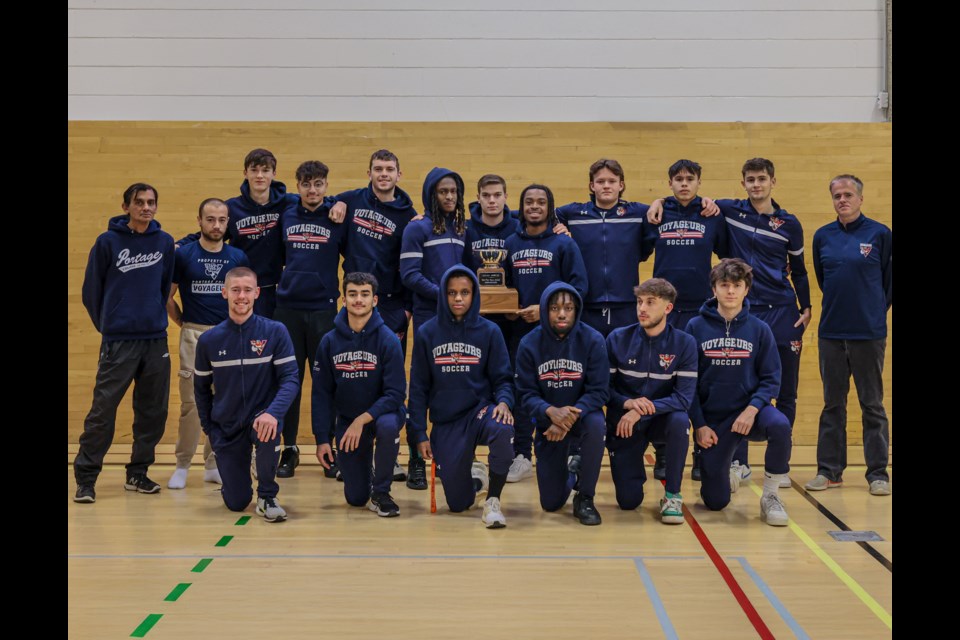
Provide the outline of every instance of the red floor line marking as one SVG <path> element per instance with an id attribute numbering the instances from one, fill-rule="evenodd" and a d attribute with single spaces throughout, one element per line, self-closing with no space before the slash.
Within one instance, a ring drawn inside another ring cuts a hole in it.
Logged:
<path id="1" fill-rule="evenodd" d="M 766 625 L 732 574 L 730 570 L 712 544 L 688 507 L 684 504 L 683 509 L 686 518 L 693 532 L 722 577 L 735 598 L 761 638 L 766 639 L 774 639 L 775 637 Z M 655 463 L 654 455 L 646 454 L 647 462 L 651 465 Z M 660 482 L 665 485 L 665 480 Z"/>

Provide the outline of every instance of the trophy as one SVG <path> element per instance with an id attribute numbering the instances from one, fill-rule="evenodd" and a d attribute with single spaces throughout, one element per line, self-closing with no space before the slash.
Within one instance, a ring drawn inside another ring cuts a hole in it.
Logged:
<path id="1" fill-rule="evenodd" d="M 500 266 L 506 255 L 506 251 L 502 249 L 480 249 L 479 253 L 483 266 L 478 269 L 477 273 L 480 286 L 480 313 L 516 313 L 519 307 L 517 290 L 505 286 L 505 270 Z"/>

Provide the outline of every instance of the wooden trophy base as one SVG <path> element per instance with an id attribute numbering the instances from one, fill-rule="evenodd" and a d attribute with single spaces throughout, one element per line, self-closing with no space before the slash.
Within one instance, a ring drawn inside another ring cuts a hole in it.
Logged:
<path id="1" fill-rule="evenodd" d="M 480 293 L 481 297 L 480 308 L 480 314 L 493 313 L 516 313 L 519 308 L 518 293 L 516 289 L 509 288 L 505 286 L 480 286 Z"/>

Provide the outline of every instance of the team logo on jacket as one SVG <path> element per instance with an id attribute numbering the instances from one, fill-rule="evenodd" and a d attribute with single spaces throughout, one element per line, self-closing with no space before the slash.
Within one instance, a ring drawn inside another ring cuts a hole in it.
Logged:
<path id="1" fill-rule="evenodd" d="M 551 266 L 554 254 L 550 251 L 542 249 L 524 249 L 514 253 L 511 257 L 513 263 L 513 267 L 520 270 L 534 268 Z M 537 273 L 542 272 L 539 270 L 535 272 L 520 271 L 519 273 Z"/>
<path id="2" fill-rule="evenodd" d="M 255 352 L 257 355 L 261 355 L 267 343 L 266 339 L 262 340 L 250 340 L 251 347 L 251 351 Z"/>
<path id="3" fill-rule="evenodd" d="M 441 372 L 470 372 L 470 365 L 479 365 L 482 354 L 480 349 L 470 344 L 459 342 L 441 344 L 433 349 L 434 364 L 441 367 Z"/>
<path id="4" fill-rule="evenodd" d="M 333 356 L 333 361 L 335 369 L 341 372 L 342 378 L 363 378 L 368 377 L 368 371 L 375 371 L 378 361 L 377 356 L 372 353 L 364 351 L 348 351 Z"/>
<path id="5" fill-rule="evenodd" d="M 239 235 L 244 236 L 261 236 L 268 230 L 276 227 L 278 223 L 279 213 L 266 214 L 247 217 L 238 221 L 237 226 Z"/>
<path id="6" fill-rule="evenodd" d="M 382 239 L 382 235 L 393 235 L 397 225 L 388 218 L 376 212 L 368 210 L 359 210 L 355 212 L 353 220 L 356 225 L 368 231 L 379 235 L 373 236 L 377 239 Z M 365 233 L 365 235 L 370 235 L 370 233 Z"/>
<path id="7" fill-rule="evenodd" d="M 768 224 L 774 231 L 778 230 L 785 222 L 784 219 L 772 216 L 769 220 Z"/>
<path id="8" fill-rule="evenodd" d="M 212 279 L 216 279 L 222 269 L 224 263 L 214 262 L 205 262 L 204 265 L 205 273 L 208 277 Z"/>
<path id="9" fill-rule="evenodd" d="M 622 216 L 626 214 L 626 208 L 622 206 L 618 206 L 616 210 L 616 214 L 619 216 Z"/>
<path id="10" fill-rule="evenodd" d="M 795 353 L 800 353 L 802 349 L 802 340 L 790 341 L 791 351 Z"/>
<path id="11" fill-rule="evenodd" d="M 662 368 L 666 370 L 670 367 L 673 362 L 675 358 L 675 354 L 659 354 L 659 363 Z"/>
<path id="12" fill-rule="evenodd" d="M 131 257 L 129 248 L 124 248 L 119 252 L 116 266 L 120 272 L 125 273 L 130 270 L 149 267 L 161 261 L 163 257 L 163 251 L 158 251 L 147 254 L 139 253 L 135 256 Z"/>
<path id="13" fill-rule="evenodd" d="M 711 365 L 741 365 L 740 359 L 750 358 L 753 350 L 753 343 L 739 338 L 716 338 L 702 342 L 701 347 L 704 357 L 711 358 Z"/>
<path id="14" fill-rule="evenodd" d="M 871 252 L 873 247 L 871 243 L 860 243 L 859 246 L 861 255 L 866 258 Z"/>
<path id="15" fill-rule="evenodd" d="M 548 388 L 565 388 L 574 386 L 574 381 L 582 379 L 583 375 L 583 364 L 577 361 L 566 359 L 553 359 L 543 363 L 538 366 L 538 376 L 539 380 L 545 382 Z"/>

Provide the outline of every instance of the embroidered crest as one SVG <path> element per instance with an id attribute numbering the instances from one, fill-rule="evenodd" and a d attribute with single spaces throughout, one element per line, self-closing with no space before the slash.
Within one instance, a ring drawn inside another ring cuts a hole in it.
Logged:
<path id="1" fill-rule="evenodd" d="M 251 347 L 251 351 L 257 353 L 257 355 L 261 355 L 267 343 L 267 340 L 250 340 Z"/>
<path id="2" fill-rule="evenodd" d="M 625 215 L 626 211 L 625 207 L 621 206 L 618 206 L 616 210 L 616 215 L 621 216 Z"/>
<path id="3" fill-rule="evenodd" d="M 861 255 L 866 258 L 871 252 L 873 247 L 871 243 L 860 243 L 859 246 Z"/>
<path id="4" fill-rule="evenodd" d="M 769 220 L 768 224 L 774 231 L 778 230 L 785 222 L 784 219 L 772 216 Z"/>
<path id="5" fill-rule="evenodd" d="M 800 353 L 802 348 L 802 340 L 796 340 L 790 342 L 791 351 L 795 353 Z"/>
<path id="6" fill-rule="evenodd" d="M 675 358 L 675 354 L 659 354 L 659 362 L 660 366 L 666 370 L 670 367 Z"/>

